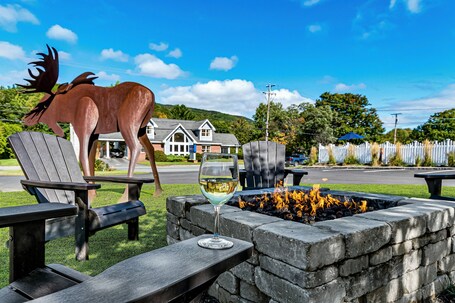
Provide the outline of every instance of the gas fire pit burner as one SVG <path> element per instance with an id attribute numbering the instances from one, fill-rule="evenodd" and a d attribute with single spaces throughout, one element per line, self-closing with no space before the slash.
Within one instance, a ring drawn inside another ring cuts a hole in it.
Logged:
<path id="1" fill-rule="evenodd" d="M 371 199 L 363 197 L 336 194 L 332 194 L 325 190 L 321 190 L 319 185 L 314 185 L 313 188 L 301 189 L 290 189 L 279 185 L 271 192 L 267 192 L 257 195 L 245 195 L 239 194 L 235 198 L 228 202 L 228 205 L 235 206 L 247 211 L 252 211 L 260 213 L 306 224 L 312 224 L 316 222 L 335 219 L 350 216 L 357 214 L 396 206 L 398 201 L 388 201 L 385 204 L 383 200 Z"/>

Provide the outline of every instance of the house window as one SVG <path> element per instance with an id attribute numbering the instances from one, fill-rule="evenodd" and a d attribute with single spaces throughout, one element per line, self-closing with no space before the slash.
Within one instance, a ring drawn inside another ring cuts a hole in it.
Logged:
<path id="1" fill-rule="evenodd" d="M 189 155 L 189 145 L 192 145 L 192 141 L 191 143 L 190 140 L 184 133 L 180 132 L 175 132 L 172 136 L 169 141 L 169 153 L 173 155 L 181 155 L 179 156 Z"/>
<path id="2" fill-rule="evenodd" d="M 202 146 L 202 151 L 203 153 L 208 152 L 212 151 L 211 150 L 211 146 Z"/>
<path id="3" fill-rule="evenodd" d="M 202 137 L 206 137 L 210 136 L 210 129 L 202 129 L 201 131 L 201 135 Z"/>
<path id="4" fill-rule="evenodd" d="M 151 126 L 147 126 L 146 131 L 146 132 L 148 135 L 153 134 L 153 127 Z"/>

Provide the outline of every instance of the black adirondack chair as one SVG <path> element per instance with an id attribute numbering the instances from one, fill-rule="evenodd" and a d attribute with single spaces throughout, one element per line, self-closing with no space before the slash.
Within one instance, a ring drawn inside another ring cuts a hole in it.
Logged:
<path id="1" fill-rule="evenodd" d="M 139 222 L 138 217 L 146 213 L 144 205 L 139 199 L 142 183 L 153 183 L 153 178 L 101 177 L 83 177 L 72 145 L 69 141 L 52 135 L 35 132 L 22 132 L 11 135 L 8 139 L 27 180 L 22 180 L 21 183 L 28 192 L 36 197 L 38 203 L 61 203 L 78 206 L 78 216 L 55 218 L 46 220 L 45 241 L 74 234 L 76 242 L 76 260 L 87 260 L 89 256 L 88 242 L 89 236 L 102 229 L 124 223 L 128 223 L 128 239 L 137 241 L 138 237 Z M 88 191 L 100 188 L 99 184 L 86 183 L 94 181 L 128 183 L 129 201 L 92 209 L 89 199 Z"/>
<path id="2" fill-rule="evenodd" d="M 244 164 L 244 169 L 240 169 L 240 183 L 244 190 L 267 188 L 272 188 L 285 179 L 289 173 L 293 173 L 293 185 L 298 186 L 303 176 L 309 173 L 300 169 L 285 169 L 285 145 L 269 141 L 254 141 L 242 145 Z"/>
<path id="3" fill-rule="evenodd" d="M 115 264 L 93 278 L 61 264 L 45 264 L 45 243 L 44 238 L 45 220 L 58 217 L 71 216 L 77 214 L 77 206 L 58 203 L 42 203 L 33 205 L 0 208 L 0 228 L 9 227 L 10 231 L 9 264 L 9 285 L 0 289 L 0 303 L 16 303 L 30 301 L 48 303 L 71 303 L 92 302 L 103 303 L 126 302 L 188 302 L 213 283 L 220 274 L 250 258 L 253 251 L 253 244 L 233 238 L 234 247 L 226 250 L 216 251 L 202 248 L 197 245 L 197 240 L 210 235 L 204 235 L 135 256 Z M 6 266 L 7 262 L 0 262 L 1 266 Z"/>

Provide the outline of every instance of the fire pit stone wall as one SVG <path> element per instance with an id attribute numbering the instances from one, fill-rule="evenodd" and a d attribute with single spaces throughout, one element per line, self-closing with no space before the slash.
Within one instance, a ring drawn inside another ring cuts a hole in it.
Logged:
<path id="1" fill-rule="evenodd" d="M 255 244 L 255 252 L 252 258 L 220 276 L 208 292 L 222 302 L 347 302 L 359 303 L 368 302 L 423 302 L 434 297 L 451 283 L 455 283 L 455 241 L 451 241 L 455 234 L 455 202 L 420 199 L 406 199 L 401 201 L 396 207 L 308 225 L 247 211 L 226 205 L 221 210 L 221 234 L 245 240 Z M 213 231 L 213 208 L 202 195 L 171 197 L 167 199 L 167 238 L 169 244 Z M 389 196 L 375 196 L 379 198 Z"/>

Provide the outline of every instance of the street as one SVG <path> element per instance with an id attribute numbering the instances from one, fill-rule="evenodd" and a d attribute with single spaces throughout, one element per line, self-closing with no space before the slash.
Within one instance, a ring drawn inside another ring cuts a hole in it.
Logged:
<path id="1" fill-rule="evenodd" d="M 425 184 L 424 179 L 418 178 L 414 178 L 414 174 L 420 172 L 433 171 L 431 170 L 401 169 L 350 169 L 338 167 L 339 168 L 321 168 L 303 167 L 309 174 L 303 177 L 301 182 L 308 184 L 402 184 Z M 199 166 L 176 166 L 164 166 L 158 167 L 160 178 L 162 184 L 195 184 L 197 180 Z M 25 178 L 22 176 L 0 176 L 0 191 L 18 191 L 23 190 L 20 184 L 20 180 Z M 135 172 L 151 172 L 150 168 L 143 166 L 138 166 Z M 444 180 L 442 186 L 455 186 L 455 180 Z M 288 179 L 288 184 L 292 179 Z"/>

